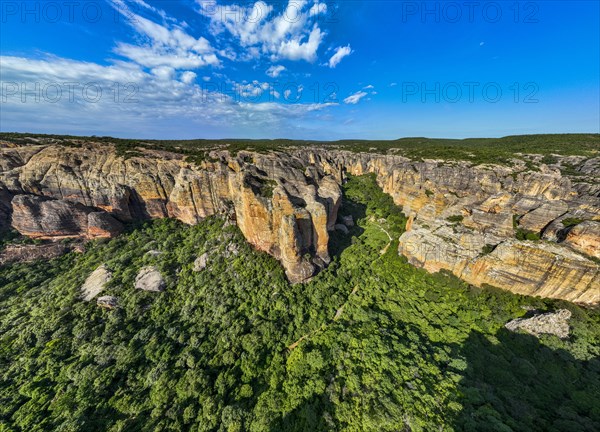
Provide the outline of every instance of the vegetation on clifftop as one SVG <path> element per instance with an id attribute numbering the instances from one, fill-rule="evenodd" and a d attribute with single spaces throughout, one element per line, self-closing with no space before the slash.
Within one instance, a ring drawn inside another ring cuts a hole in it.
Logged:
<path id="1" fill-rule="evenodd" d="M 538 162 L 547 164 L 556 162 L 555 154 L 564 156 L 575 155 L 590 157 L 600 157 L 600 134 L 557 134 L 509 136 L 500 138 L 440 139 L 416 137 L 393 140 L 368 140 L 312 141 L 277 139 L 273 140 L 244 140 L 238 139 L 216 140 L 199 139 L 193 140 L 154 140 L 120 139 L 109 137 L 84 137 L 15 133 L 0 133 L 0 139 L 20 144 L 37 144 L 37 138 L 73 146 L 73 140 L 104 142 L 115 144 L 120 154 L 132 156 L 139 146 L 159 150 L 173 151 L 188 155 L 191 160 L 197 162 L 208 159 L 208 150 L 220 148 L 227 149 L 235 155 L 242 150 L 262 152 L 292 148 L 314 146 L 325 149 L 335 149 L 375 153 L 396 154 L 415 159 L 465 160 L 475 163 L 510 164 L 511 159 L 533 154 L 545 156 Z"/>

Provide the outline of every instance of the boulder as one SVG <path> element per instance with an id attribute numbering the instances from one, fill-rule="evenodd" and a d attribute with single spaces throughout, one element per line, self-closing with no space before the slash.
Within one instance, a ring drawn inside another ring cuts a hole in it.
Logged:
<path id="1" fill-rule="evenodd" d="M 156 292 L 162 292 L 166 288 L 166 284 L 160 272 L 156 268 L 152 266 L 148 266 L 141 269 L 138 274 L 135 280 L 135 288 L 140 289 L 145 291 Z"/>
<path id="2" fill-rule="evenodd" d="M 205 269 L 207 265 L 208 259 L 208 253 L 206 252 L 195 259 L 193 270 L 195 272 L 199 272 Z"/>
<path id="3" fill-rule="evenodd" d="M 563 339 L 569 337 L 569 320 L 571 317 L 571 312 L 566 309 L 562 309 L 552 312 L 536 315 L 530 318 L 523 318 L 515 319 L 504 325 L 508 330 L 513 331 L 522 330 L 537 337 L 542 334 L 551 334 Z"/>
<path id="4" fill-rule="evenodd" d="M 81 288 L 82 294 L 82 299 L 87 302 L 91 301 L 95 297 L 102 292 L 106 285 L 112 278 L 112 273 L 108 269 L 104 263 L 90 274 L 84 283 Z"/>
<path id="5" fill-rule="evenodd" d="M 118 300 L 116 297 L 112 296 L 102 296 L 97 299 L 97 305 L 102 308 L 110 309 L 110 310 L 114 309 L 118 307 Z"/>

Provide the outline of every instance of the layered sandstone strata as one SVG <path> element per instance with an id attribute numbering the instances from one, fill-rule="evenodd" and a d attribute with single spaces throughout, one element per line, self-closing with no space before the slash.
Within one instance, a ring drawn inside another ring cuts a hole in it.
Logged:
<path id="1" fill-rule="evenodd" d="M 216 154 L 213 162 L 204 162 L 199 166 L 186 162 L 183 156 L 164 152 L 147 152 L 142 156 L 127 158 L 119 157 L 112 146 L 88 143 L 81 147 L 43 146 L 0 148 L 0 187 L 5 217 L 10 214 L 11 225 L 24 235 L 44 239 L 113 237 L 122 229 L 121 222 L 141 219 L 173 217 L 191 225 L 210 215 L 233 213 L 241 230 L 250 243 L 280 259 L 291 281 L 298 282 L 310 277 L 330 260 L 327 248 L 329 237 L 328 231 L 333 229 L 341 199 L 341 189 L 334 179 L 326 175 L 309 177 L 302 170 L 289 165 L 287 159 L 271 155 L 260 155 L 243 152 L 232 158 L 228 153 Z"/>
<path id="2" fill-rule="evenodd" d="M 226 151 L 211 151 L 209 160 L 196 165 L 186 161 L 184 156 L 172 153 L 144 150 L 142 155 L 126 158 L 119 156 L 111 145 L 84 143 L 79 147 L 47 145 L 0 148 L 0 226 L 10 224 L 25 235 L 44 238 L 78 237 L 91 238 L 116 235 L 122 222 L 140 219 L 172 217 L 193 225 L 209 215 L 222 214 L 232 216 L 250 244 L 280 259 L 290 280 L 296 282 L 306 280 L 331 261 L 327 249 L 330 231 L 335 228 L 341 199 L 340 186 L 348 175 L 374 174 L 379 184 L 403 209 L 409 220 L 407 231 L 399 240 L 399 249 L 410 261 L 431 271 L 446 269 L 475 285 L 488 284 L 520 293 L 560 298 L 585 303 L 600 302 L 597 278 L 600 239 L 599 158 L 569 157 L 567 162 L 586 176 L 574 179 L 564 175 L 555 167 L 540 166 L 538 171 L 528 170 L 521 161 L 515 160 L 515 166 L 475 166 L 467 162 L 445 161 L 415 161 L 399 156 L 311 148 L 293 149 L 265 154 L 247 152 L 231 155 Z M 518 235 L 541 240 L 524 242 L 516 239 Z"/>
<path id="3" fill-rule="evenodd" d="M 440 161 L 417 162 L 398 156 L 359 153 L 314 149 L 298 151 L 298 156 L 341 181 L 347 174 L 358 175 L 373 173 L 382 189 L 392 196 L 408 217 L 407 231 L 399 238 L 399 251 L 413 264 L 434 272 L 444 269 L 477 286 L 488 284 L 522 294 L 559 298 L 587 304 L 600 303 L 600 268 L 595 258 L 600 257 L 600 201 L 598 187 L 600 183 L 600 158 L 586 160 L 580 157 L 569 157 L 568 164 L 580 163 L 579 170 L 585 173 L 589 183 L 562 175 L 558 169 L 541 165 L 539 171 L 530 171 L 521 163 L 521 168 L 500 166 L 474 166 L 466 162 Z M 537 241 L 517 241 L 518 234 L 541 239 Z M 577 222 L 574 226 L 561 223 L 570 219 Z"/>

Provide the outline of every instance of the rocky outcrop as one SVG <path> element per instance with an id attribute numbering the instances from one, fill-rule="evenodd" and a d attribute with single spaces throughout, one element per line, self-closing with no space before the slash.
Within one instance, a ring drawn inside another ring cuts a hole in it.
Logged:
<path id="1" fill-rule="evenodd" d="M 489 239 L 482 234 L 463 232 L 454 233 L 451 228 L 443 227 L 433 232 L 422 228 L 411 230 L 400 237 L 399 252 L 407 257 L 410 263 L 418 267 L 422 267 L 431 272 L 446 270 L 475 286 L 489 285 L 507 289 L 516 293 L 534 296 L 559 298 L 575 302 L 592 304 L 600 302 L 600 270 L 597 264 L 565 247 L 543 242 L 518 241 L 514 239 L 507 240 L 499 244 L 487 254 L 483 251 Z"/>
<path id="2" fill-rule="evenodd" d="M 97 299 L 97 306 L 101 307 L 102 308 L 112 310 L 118 308 L 118 300 L 116 297 L 112 296 L 102 296 Z"/>
<path id="3" fill-rule="evenodd" d="M 204 253 L 195 259 L 193 269 L 194 272 L 199 272 L 205 269 L 207 265 L 208 261 L 208 253 Z"/>
<path id="4" fill-rule="evenodd" d="M 91 301 L 95 297 L 103 291 L 106 285 L 112 278 L 112 274 L 105 265 L 101 265 L 91 273 L 84 283 L 81 288 L 82 295 L 82 299 L 87 302 Z"/>
<path id="5" fill-rule="evenodd" d="M 565 243 L 576 250 L 596 258 L 600 258 L 600 222 L 596 221 L 585 221 L 575 226 L 569 230 L 565 240 Z"/>
<path id="6" fill-rule="evenodd" d="M 341 189 L 333 177 L 314 172 L 309 176 L 288 157 L 241 152 L 235 158 L 224 152 L 215 152 L 213 162 L 204 162 L 198 166 L 185 161 L 183 156 L 171 153 L 146 151 L 146 155 L 127 159 L 117 156 L 112 146 L 86 143 L 80 148 L 53 146 L 0 148 L 0 187 L 11 200 L 8 204 L 12 226 L 29 237 L 55 239 L 79 237 L 88 239 L 113 236 L 121 229 L 120 222 L 140 219 L 173 217 L 192 225 L 206 217 L 217 214 L 235 215 L 236 222 L 250 244 L 280 259 L 291 282 L 300 282 L 310 277 L 330 260 L 327 247 L 329 236 L 328 231 L 333 229 L 341 199 Z"/>
<path id="7" fill-rule="evenodd" d="M 563 175 L 558 168 L 539 164 L 539 171 L 528 170 L 522 161 L 515 161 L 514 166 L 475 166 L 467 162 L 425 160 L 416 162 L 400 156 L 359 153 L 322 148 L 301 148 L 263 154 L 242 151 L 235 156 L 220 150 L 212 151 L 208 160 L 198 164 L 188 163 L 183 155 L 140 149 L 145 154 L 126 159 L 117 155 L 112 146 L 87 142 L 79 148 L 50 145 L 0 148 L 0 217 L 27 236 L 54 239 L 69 237 L 93 238 L 114 236 L 119 230 L 121 222 L 139 219 L 172 217 L 193 225 L 208 216 L 221 214 L 233 219 L 250 244 L 280 260 L 291 282 L 307 280 L 331 261 L 328 251 L 329 233 L 339 225 L 337 215 L 341 200 L 340 186 L 348 174 L 359 175 L 373 173 L 382 189 L 391 196 L 409 218 L 408 231 L 400 240 L 400 250 L 410 261 L 431 271 L 446 269 L 476 285 L 490 284 L 519 293 L 561 298 L 588 303 L 597 302 L 598 264 L 588 257 L 598 257 L 600 206 L 597 184 L 599 161 L 578 158 L 564 162 L 565 166 L 577 166 L 586 182 Z M 541 242 L 522 242 L 515 239 L 517 235 L 527 238 L 543 238 Z M 568 218 L 584 221 L 572 227 L 561 223 Z"/>
<path id="8" fill-rule="evenodd" d="M 510 321 L 505 326 L 508 330 L 513 331 L 522 330 L 537 337 L 543 334 L 551 334 L 563 339 L 569 337 L 569 320 L 572 314 L 568 309 L 561 309 L 554 312 L 539 314 L 529 318 L 521 318 Z"/>
<path id="9" fill-rule="evenodd" d="M 72 250 L 73 250 L 73 245 L 68 245 L 60 243 L 39 244 L 20 245 L 7 245 L 0 253 L 0 265 L 5 265 L 13 263 L 26 262 L 31 262 L 39 260 L 49 260 L 59 257 Z"/>
<path id="10" fill-rule="evenodd" d="M 162 292 L 166 288 L 166 284 L 160 272 L 157 268 L 152 266 L 148 266 L 141 269 L 136 277 L 135 282 L 135 288 L 145 291 L 156 292 Z"/>
<path id="11" fill-rule="evenodd" d="M 427 161 L 415 162 L 399 156 L 382 155 L 311 149 L 296 152 L 299 158 L 342 181 L 347 173 L 354 175 L 373 173 L 382 189 L 390 195 L 408 217 L 407 230 L 400 238 L 399 251 L 413 264 L 434 272 L 444 269 L 477 286 L 488 284 L 522 294 L 559 298 L 589 304 L 600 302 L 600 267 L 587 256 L 597 256 L 599 250 L 600 198 L 591 192 L 598 188 L 579 182 L 575 184 L 558 170 L 541 165 L 539 171 L 527 170 L 524 163 L 521 168 L 500 166 L 474 166 L 466 162 Z M 593 163 L 580 159 L 576 162 L 586 169 L 586 175 L 600 183 L 599 160 Z M 562 225 L 568 217 L 587 221 L 572 228 Z M 517 241 L 517 235 L 544 239 L 548 241 Z"/>
<path id="12" fill-rule="evenodd" d="M 123 229 L 123 225 L 106 212 L 99 212 L 78 203 L 71 202 L 32 195 L 17 195 L 12 200 L 12 226 L 22 234 L 33 238 L 46 239 L 83 238 L 91 239 L 96 238 L 109 238 L 118 235 Z"/>

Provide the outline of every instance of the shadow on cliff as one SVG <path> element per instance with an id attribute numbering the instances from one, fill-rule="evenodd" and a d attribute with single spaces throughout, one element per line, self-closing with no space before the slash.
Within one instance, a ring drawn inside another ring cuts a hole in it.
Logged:
<path id="1" fill-rule="evenodd" d="M 466 362 L 466 369 L 460 372 L 463 376 L 458 385 L 458 401 L 463 407 L 453 424 L 455 430 L 476 432 L 487 431 L 562 431 L 567 432 L 600 430 L 600 359 L 596 358 L 586 361 L 579 360 L 566 350 L 554 349 L 540 343 L 537 338 L 526 334 L 510 332 L 503 328 L 495 334 L 495 339 L 478 332 L 472 332 L 463 345 L 458 348 L 458 353 Z"/>
<path id="2" fill-rule="evenodd" d="M 339 257 L 345 249 L 351 245 L 353 237 L 359 237 L 363 234 L 364 229 L 356 224 L 357 221 L 366 217 L 366 205 L 347 199 L 345 195 L 342 201 L 342 205 L 339 210 L 336 224 L 343 224 L 343 217 L 352 216 L 354 226 L 348 227 L 349 233 L 346 234 L 337 230 L 330 233 L 329 245 L 328 249 L 331 257 Z"/>

